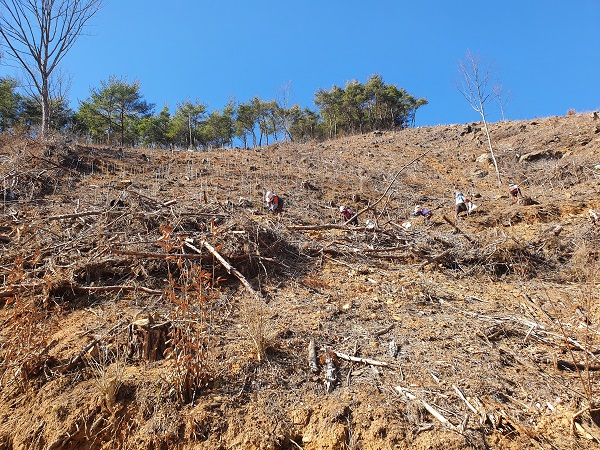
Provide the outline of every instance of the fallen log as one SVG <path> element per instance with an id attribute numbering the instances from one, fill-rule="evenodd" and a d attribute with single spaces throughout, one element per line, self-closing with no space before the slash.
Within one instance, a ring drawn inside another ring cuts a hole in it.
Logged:
<path id="1" fill-rule="evenodd" d="M 442 218 L 455 229 L 457 233 L 463 236 L 471 243 L 475 242 L 465 233 L 452 222 L 446 215 L 442 215 Z"/>
<path id="2" fill-rule="evenodd" d="M 234 267 L 223 258 L 216 250 L 207 241 L 203 240 L 201 243 L 201 246 L 207 249 L 221 264 L 225 268 L 229 274 L 235 275 L 238 279 L 255 298 L 259 300 L 265 300 L 259 293 L 255 291 L 245 277 Z M 190 243 L 186 242 L 185 246 L 198 253 L 201 253 L 201 251 Z"/>

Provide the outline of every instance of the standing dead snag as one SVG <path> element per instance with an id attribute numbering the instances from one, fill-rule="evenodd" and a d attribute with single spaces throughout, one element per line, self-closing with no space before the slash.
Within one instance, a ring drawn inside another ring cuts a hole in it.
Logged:
<path id="1" fill-rule="evenodd" d="M 484 127 L 488 145 L 497 176 L 498 185 L 501 185 L 501 178 L 493 148 L 489 131 L 485 109 L 491 100 L 498 97 L 498 93 L 501 88 L 499 84 L 494 84 L 491 88 L 489 85 L 493 74 L 490 68 L 485 68 L 479 59 L 470 52 L 467 52 L 466 59 L 466 63 L 462 61 L 458 64 L 461 77 L 460 83 L 456 83 L 456 88 L 469 103 L 474 110 L 479 113 L 482 119 Z"/>
<path id="2" fill-rule="evenodd" d="M 324 357 L 325 361 L 325 368 L 324 381 L 327 394 L 328 393 L 332 392 L 334 387 L 337 380 L 337 371 L 334 360 L 335 354 L 329 347 L 325 347 L 325 353 Z"/>
<path id="3" fill-rule="evenodd" d="M 313 373 L 317 373 L 319 370 L 317 360 L 316 352 L 316 348 L 314 339 L 310 341 L 308 348 L 308 365 L 310 369 Z"/>
<path id="4" fill-rule="evenodd" d="M 50 130 L 52 96 L 58 94 L 53 91 L 51 77 L 61 61 L 69 51 L 82 33 L 84 27 L 103 5 L 103 0 L 94 0 L 76 1 L 66 0 L 52 1 L 0 0 L 0 34 L 3 38 L 6 50 L 22 67 L 31 81 L 36 92 L 40 97 L 42 109 L 42 137 Z"/>

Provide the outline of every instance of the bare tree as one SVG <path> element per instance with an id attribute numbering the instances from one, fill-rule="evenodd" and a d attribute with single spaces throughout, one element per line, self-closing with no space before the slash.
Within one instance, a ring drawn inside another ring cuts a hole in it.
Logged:
<path id="1" fill-rule="evenodd" d="M 276 94 L 277 114 L 280 121 L 280 125 L 284 134 L 284 139 L 292 140 L 290 131 L 291 123 L 290 105 L 290 100 L 292 88 L 292 81 L 288 81 L 279 86 Z"/>
<path id="2" fill-rule="evenodd" d="M 51 108 L 51 90 L 50 79 L 51 75 L 82 33 L 83 28 L 87 21 L 102 7 L 104 0 L 0 0 L 0 32 L 5 44 L 7 53 L 23 67 L 40 97 L 42 105 L 42 137 L 49 131 Z"/>
<path id="3" fill-rule="evenodd" d="M 511 95 L 511 91 L 510 90 L 504 91 L 503 87 L 500 85 L 497 91 L 497 95 L 498 105 L 501 113 L 502 121 L 506 121 L 505 114 L 505 109 Z"/>
<path id="4" fill-rule="evenodd" d="M 486 117 L 486 107 L 490 101 L 498 97 L 499 85 L 493 82 L 494 73 L 492 68 L 481 63 L 480 59 L 468 51 L 465 60 L 459 62 L 460 81 L 456 83 L 456 87 L 469 103 L 473 109 L 479 113 L 483 122 L 489 149 L 495 169 L 499 186 L 501 184 L 501 180 L 496 158 L 493 148 Z"/>

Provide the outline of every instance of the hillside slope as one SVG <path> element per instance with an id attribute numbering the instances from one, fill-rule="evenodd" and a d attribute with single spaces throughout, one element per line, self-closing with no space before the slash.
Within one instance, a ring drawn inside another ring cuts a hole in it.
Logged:
<path id="1" fill-rule="evenodd" d="M 282 143 L 255 149 L 231 149 L 197 152 L 100 148 L 61 140 L 46 146 L 25 138 L 0 136 L 0 172 L 3 176 L 0 235 L 2 288 L 0 295 L 0 449 L 353 449 L 448 449 L 597 448 L 600 442 L 596 404 L 598 400 L 599 306 L 600 120 L 592 113 L 492 124 L 490 129 L 502 181 L 500 186 L 487 152 L 487 142 L 479 123 L 418 128 L 350 137 L 317 144 Z M 469 195 L 479 207 L 469 216 L 454 217 L 454 191 Z M 274 215 L 262 208 L 265 191 L 273 190 L 284 198 L 284 211 Z M 339 216 L 340 204 L 359 212 L 359 227 L 344 226 Z M 508 183 L 519 183 L 527 200 L 517 203 L 508 197 Z M 431 223 L 410 215 L 417 203 L 434 211 Z"/>

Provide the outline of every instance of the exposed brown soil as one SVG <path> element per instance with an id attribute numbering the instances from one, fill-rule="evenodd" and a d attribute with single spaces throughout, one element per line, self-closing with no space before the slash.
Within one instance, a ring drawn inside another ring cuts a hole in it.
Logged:
<path id="1" fill-rule="evenodd" d="M 0 449 L 365 449 L 579 449 L 600 447 L 598 419 L 600 353 L 599 252 L 600 168 L 600 122 L 590 113 L 489 125 L 503 184 L 499 187 L 493 165 L 485 156 L 487 143 L 481 124 L 439 126 L 350 137 L 317 144 L 279 144 L 251 150 L 233 149 L 198 152 L 102 148 L 58 141 L 48 146 L 26 138 L 0 136 L 1 211 L 0 236 Z M 454 192 L 459 188 L 479 206 L 469 217 L 454 218 Z M 265 191 L 274 190 L 284 198 L 284 211 L 273 216 L 262 207 Z M 337 209 L 343 204 L 361 212 L 358 227 L 344 226 Z M 410 215 L 417 203 L 434 209 L 431 225 Z M 528 201 L 514 202 L 508 196 L 507 183 L 519 183 Z M 316 361 L 309 359 L 310 341 L 314 341 Z M 228 271 L 218 255 L 234 268 Z"/>

